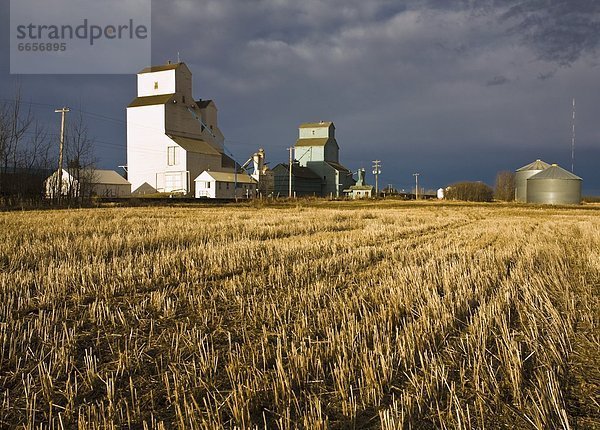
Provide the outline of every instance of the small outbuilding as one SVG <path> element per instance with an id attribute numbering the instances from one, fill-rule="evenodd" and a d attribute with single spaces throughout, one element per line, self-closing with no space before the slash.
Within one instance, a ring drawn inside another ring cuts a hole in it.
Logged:
<path id="1" fill-rule="evenodd" d="M 62 169 L 60 181 L 57 171 L 45 180 L 45 194 L 47 198 L 53 198 L 59 195 L 70 198 L 87 197 L 96 196 L 110 198 L 123 198 L 131 196 L 131 184 L 124 178 L 115 171 L 111 170 L 91 169 Z"/>
<path id="2" fill-rule="evenodd" d="M 196 191 L 195 198 L 231 199 L 236 198 L 251 198 L 255 197 L 257 190 L 257 182 L 247 174 L 240 172 L 236 174 L 232 172 L 203 171 L 195 180 L 195 187 Z"/>
<path id="3" fill-rule="evenodd" d="M 365 179 L 365 169 L 358 169 L 358 178 L 357 183 L 344 191 L 350 198 L 355 199 L 371 198 L 373 191 L 373 186 L 366 184 Z"/>
<path id="4" fill-rule="evenodd" d="M 92 190 L 92 194 L 97 196 L 109 198 L 122 198 L 131 196 L 131 184 L 123 177 L 115 171 L 111 170 L 99 170 L 97 169 L 92 171 L 91 176 Z"/>
<path id="5" fill-rule="evenodd" d="M 566 204 L 580 204 L 581 200 L 582 178 L 579 177 L 555 164 L 527 179 L 527 202 L 530 203 L 559 205 Z"/>

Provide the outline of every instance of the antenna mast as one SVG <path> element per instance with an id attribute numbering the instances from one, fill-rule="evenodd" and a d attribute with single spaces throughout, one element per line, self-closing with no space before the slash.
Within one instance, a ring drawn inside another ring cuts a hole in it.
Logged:
<path id="1" fill-rule="evenodd" d="M 575 150 L 576 128 L 575 130 L 576 108 L 576 102 L 575 98 L 573 98 L 572 107 L 573 107 L 572 118 L 572 132 L 571 153 L 571 170 L 574 174 L 574 168 Z"/>

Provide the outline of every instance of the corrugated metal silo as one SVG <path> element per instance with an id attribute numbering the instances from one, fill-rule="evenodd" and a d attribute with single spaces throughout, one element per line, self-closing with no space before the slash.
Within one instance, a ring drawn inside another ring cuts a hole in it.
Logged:
<path id="1" fill-rule="evenodd" d="M 582 179 L 555 164 L 539 173 L 531 177 L 527 181 L 527 203 L 553 204 L 581 204 L 581 195 Z"/>
<path id="2" fill-rule="evenodd" d="M 537 174 L 551 166 L 549 164 L 539 159 L 517 170 L 515 176 L 515 200 L 518 202 L 527 202 L 527 180 L 531 177 Z"/>

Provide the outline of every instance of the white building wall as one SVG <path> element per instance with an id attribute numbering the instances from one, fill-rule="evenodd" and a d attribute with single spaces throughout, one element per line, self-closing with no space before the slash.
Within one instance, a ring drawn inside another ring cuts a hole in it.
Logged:
<path id="1" fill-rule="evenodd" d="M 324 150 L 324 146 L 295 146 L 295 159 L 299 161 L 299 165 L 306 168 L 306 163 L 314 161 L 324 161 L 325 157 Z"/>
<path id="2" fill-rule="evenodd" d="M 195 198 L 208 198 L 231 199 L 236 198 L 235 186 L 235 182 L 229 182 L 217 181 L 209 175 L 211 174 L 205 171 L 195 179 Z M 254 198 L 256 194 L 257 185 L 253 183 L 239 183 L 237 190 L 237 198 L 241 199 L 250 198 Z"/>
<path id="3" fill-rule="evenodd" d="M 299 139 L 308 138 L 325 138 L 330 137 L 329 132 L 329 127 L 317 127 L 299 128 Z"/>
<path id="4" fill-rule="evenodd" d="M 157 172 L 164 172 L 167 164 L 167 147 L 174 143 L 164 132 L 164 105 L 159 105 L 127 108 L 127 153 L 128 179 L 134 191 L 145 182 L 158 189 L 157 185 Z"/>
<path id="5" fill-rule="evenodd" d="M 176 92 L 175 70 L 164 71 L 149 73 L 142 73 L 137 75 L 137 90 L 138 97 L 142 97 L 168 94 L 172 94 Z M 155 84 L 159 84 L 157 89 Z"/>
<path id="6" fill-rule="evenodd" d="M 206 197 L 207 198 L 216 198 L 216 182 L 213 178 L 206 174 L 204 174 L 195 179 L 195 197 L 198 198 Z"/>

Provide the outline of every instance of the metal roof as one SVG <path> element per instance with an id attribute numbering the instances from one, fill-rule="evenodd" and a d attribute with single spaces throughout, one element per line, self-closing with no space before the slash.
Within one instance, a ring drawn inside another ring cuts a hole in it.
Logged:
<path id="1" fill-rule="evenodd" d="M 544 170 L 550 167 L 551 165 L 539 159 L 537 159 L 537 160 L 529 164 L 518 169 L 517 168 L 517 172 L 523 171 L 536 170 Z"/>
<path id="2" fill-rule="evenodd" d="M 205 171 L 199 176 L 195 179 L 197 180 L 202 174 L 207 173 L 214 179 L 218 182 L 225 182 L 236 183 L 236 178 L 234 172 Z M 237 183 L 243 183 L 256 184 L 256 181 L 248 175 L 244 173 L 237 173 Z"/>
<path id="3" fill-rule="evenodd" d="M 351 171 L 339 163 L 326 161 L 327 165 L 328 164 L 335 169 L 339 171 L 349 172 Z"/>
<path id="4" fill-rule="evenodd" d="M 93 184 L 122 185 L 132 185 L 127 180 L 114 170 L 91 169 L 87 168 L 80 169 L 78 173 L 75 168 L 69 168 L 65 169 L 62 169 L 63 173 L 73 178 L 79 176 L 89 178 Z M 56 171 L 52 174 L 55 175 Z"/>
<path id="5" fill-rule="evenodd" d="M 185 63 L 174 63 L 172 64 L 168 64 L 157 66 L 152 66 L 145 68 L 137 74 L 150 73 L 164 71 L 170 70 L 174 70 L 184 64 Z"/>
<path id="6" fill-rule="evenodd" d="M 296 146 L 325 146 L 331 138 L 301 138 L 296 141 L 295 147 Z"/>
<path id="7" fill-rule="evenodd" d="M 555 164 L 551 165 L 551 166 L 544 170 L 529 178 L 528 181 L 535 180 L 551 179 L 568 180 L 577 180 L 582 181 L 582 178 L 579 177 Z"/>
<path id="8" fill-rule="evenodd" d="M 113 170 L 101 170 L 95 169 L 92 171 L 93 175 L 93 183 L 98 184 L 123 185 L 131 185 L 129 182 L 115 171 Z"/>
<path id="9" fill-rule="evenodd" d="M 311 128 L 330 127 L 334 123 L 330 121 L 328 122 L 322 122 L 308 123 L 304 123 L 299 126 L 299 128 Z"/>
<path id="10" fill-rule="evenodd" d="M 209 155 L 215 155 L 219 156 L 222 154 L 214 148 L 209 144 L 202 140 L 183 137 L 177 136 L 173 136 L 169 135 L 169 138 L 175 142 L 184 149 L 189 152 L 191 152 Z"/>
<path id="11" fill-rule="evenodd" d="M 163 95 L 150 96 L 142 97 L 138 97 L 131 102 L 127 107 L 135 107 L 156 105 L 160 105 L 168 103 L 175 94 L 165 94 Z"/>

